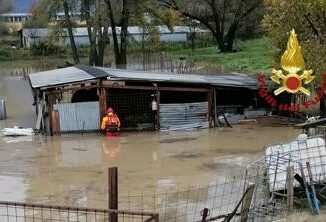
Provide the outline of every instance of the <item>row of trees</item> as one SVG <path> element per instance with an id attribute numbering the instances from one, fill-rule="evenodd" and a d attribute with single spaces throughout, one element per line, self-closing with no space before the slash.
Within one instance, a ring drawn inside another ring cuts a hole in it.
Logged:
<path id="1" fill-rule="evenodd" d="M 112 41 L 115 57 L 116 65 L 122 68 L 126 67 L 127 59 L 127 46 L 128 26 L 132 23 L 146 28 L 158 24 L 165 24 L 171 27 L 181 22 L 188 24 L 194 21 L 201 24 L 201 26 L 209 30 L 212 34 L 220 52 L 230 52 L 234 50 L 234 43 L 238 30 L 246 25 L 245 21 L 253 14 L 261 15 L 262 4 L 264 0 L 157 0 L 42 0 L 32 8 L 31 12 L 35 15 L 31 21 L 30 26 L 43 26 L 39 23 L 40 18 L 47 23 L 55 16 L 57 12 L 64 12 L 65 16 L 64 22 L 60 23 L 60 28 L 66 28 L 70 37 L 70 43 L 75 63 L 79 63 L 79 59 L 73 36 L 73 27 L 77 26 L 74 22 L 74 14 L 81 15 L 81 19 L 85 22 L 88 31 L 90 44 L 89 65 L 103 65 L 104 52 L 107 46 L 110 42 L 108 36 L 108 31 L 112 32 Z M 116 27 L 121 27 L 118 34 Z M 256 20 L 262 18 L 258 16 Z"/>

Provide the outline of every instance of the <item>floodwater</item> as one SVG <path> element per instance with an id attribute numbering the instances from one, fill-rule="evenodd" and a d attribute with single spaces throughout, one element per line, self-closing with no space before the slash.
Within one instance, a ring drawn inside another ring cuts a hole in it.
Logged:
<path id="1" fill-rule="evenodd" d="M 115 166 L 119 169 L 119 193 L 121 197 L 148 190 L 155 190 L 162 187 L 185 187 L 193 185 L 206 185 L 229 178 L 242 176 L 246 165 L 262 157 L 264 145 L 287 141 L 295 138 L 300 132 L 291 127 L 269 126 L 262 124 L 253 123 L 229 128 L 220 128 L 188 132 L 154 133 L 123 133 L 119 138 L 107 138 L 99 134 L 69 135 L 58 137 L 51 137 L 39 135 L 32 137 L 20 137 L 14 138 L 0 137 L 0 199 L 6 201 L 26 201 L 36 203 L 43 203 L 106 208 L 107 204 L 107 168 Z M 23 64 L 11 63 L 0 63 L 0 98 L 6 99 L 8 119 L 0 122 L 0 128 L 18 125 L 25 127 L 34 127 L 35 119 L 33 101 L 26 74 L 55 67 L 60 61 L 45 63 L 41 62 L 27 62 Z"/>

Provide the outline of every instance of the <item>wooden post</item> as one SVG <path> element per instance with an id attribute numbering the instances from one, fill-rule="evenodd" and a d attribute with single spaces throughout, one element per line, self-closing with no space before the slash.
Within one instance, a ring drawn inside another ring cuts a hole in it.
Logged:
<path id="1" fill-rule="evenodd" d="M 57 110 L 53 110 L 51 114 L 51 121 L 52 133 L 55 137 L 55 135 L 60 135 L 60 121 L 59 112 Z"/>
<path id="2" fill-rule="evenodd" d="M 55 95 L 47 95 L 48 103 L 47 110 L 48 116 L 47 114 L 48 123 L 48 125 L 49 123 L 48 128 L 50 132 L 50 135 L 53 136 L 54 134 L 52 130 L 53 130 L 53 125 L 51 124 L 53 124 L 52 120 L 51 116 L 52 117 L 53 106 L 55 103 Z"/>
<path id="3" fill-rule="evenodd" d="M 159 131 L 160 129 L 160 108 L 161 98 L 160 91 L 158 91 L 156 92 L 157 96 L 157 102 L 156 100 L 157 104 L 157 108 L 156 115 L 157 115 L 156 122 L 157 120 L 156 126 L 157 124 L 156 130 Z"/>
<path id="4" fill-rule="evenodd" d="M 208 101 L 208 115 L 209 127 L 212 128 L 213 128 L 212 116 L 213 112 L 212 114 L 213 98 L 213 93 L 212 89 L 210 90 L 209 90 L 207 95 Z"/>
<path id="5" fill-rule="evenodd" d="M 109 209 L 116 210 L 118 209 L 118 169 L 117 167 L 113 167 L 108 169 L 108 183 Z M 118 222 L 118 215 L 115 213 L 109 213 L 109 221 L 112 222 Z"/>
<path id="6" fill-rule="evenodd" d="M 290 166 L 288 166 L 287 169 L 287 212 L 290 213 L 293 209 L 293 197 L 294 193 L 293 182 L 293 168 Z"/>
<path id="7" fill-rule="evenodd" d="M 243 202 L 243 206 L 241 210 L 241 222 L 247 222 L 249 214 L 249 211 L 251 203 L 254 190 L 255 186 L 254 184 L 250 184 L 247 189 L 245 197 Z"/>
<path id="8" fill-rule="evenodd" d="M 107 98 L 106 89 L 104 88 L 100 88 L 99 91 L 99 106 L 100 118 L 104 117 L 105 113 L 106 113 L 107 103 Z"/>
<path id="9" fill-rule="evenodd" d="M 206 222 L 206 220 L 209 214 L 209 209 L 208 208 L 204 208 L 202 212 L 202 216 L 201 214 L 202 218 L 202 222 Z"/>

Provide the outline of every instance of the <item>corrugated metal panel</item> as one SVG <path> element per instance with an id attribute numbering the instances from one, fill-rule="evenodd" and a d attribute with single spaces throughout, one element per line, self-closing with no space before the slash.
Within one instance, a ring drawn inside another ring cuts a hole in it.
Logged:
<path id="1" fill-rule="evenodd" d="M 70 67 L 66 68 L 58 69 L 31 74 L 30 73 L 29 78 L 30 78 L 32 87 L 35 88 L 43 87 L 47 86 L 51 86 L 68 83 L 77 82 L 86 80 L 95 79 L 95 77 L 80 69 L 75 67 Z"/>
<path id="2" fill-rule="evenodd" d="M 29 75 L 31 82 L 32 88 L 46 87 L 77 82 L 99 78 L 105 78 L 106 77 L 110 80 L 114 80 L 160 82 L 190 83 L 193 84 L 201 84 L 217 86 L 243 87 L 257 89 L 257 81 L 254 77 L 242 74 L 234 75 L 212 75 L 190 74 L 181 74 L 165 73 L 141 71 L 120 69 L 116 69 L 100 67 L 77 66 L 36 73 Z"/>
<path id="3" fill-rule="evenodd" d="M 148 81 L 159 82 L 171 82 L 182 83 L 203 84 L 220 86 L 224 86 L 243 87 L 257 89 L 257 80 L 253 77 L 246 75 L 242 74 L 234 75 L 213 75 L 191 74 L 182 74 L 166 73 L 154 72 L 140 71 L 120 69 L 105 68 L 101 67 L 96 67 L 107 72 L 109 81 L 110 80 L 120 79 L 125 80 Z"/>
<path id="4" fill-rule="evenodd" d="M 54 105 L 54 110 L 58 110 L 60 119 L 60 128 L 61 132 L 81 131 L 98 130 L 100 122 L 99 109 L 99 102 L 83 102 L 81 103 L 59 104 Z"/>
<path id="5" fill-rule="evenodd" d="M 208 128 L 209 124 L 207 119 L 208 107 L 208 102 L 201 102 L 197 103 L 193 103 L 171 104 L 160 104 L 160 111 L 159 115 L 160 121 L 160 127 L 161 131 L 184 130 L 198 128 Z"/>

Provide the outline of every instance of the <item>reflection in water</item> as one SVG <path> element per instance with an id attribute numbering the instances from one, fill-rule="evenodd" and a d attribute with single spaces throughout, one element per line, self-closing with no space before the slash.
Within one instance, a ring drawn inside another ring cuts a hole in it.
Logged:
<path id="1" fill-rule="evenodd" d="M 107 160 L 111 160 L 115 159 L 118 154 L 120 151 L 120 137 L 106 137 L 102 139 L 102 144 L 101 149 L 102 147 L 102 152 L 103 152 L 107 159 Z"/>
<path id="2" fill-rule="evenodd" d="M 26 191 L 28 187 L 24 181 L 24 177 L 18 177 L 12 176 L 0 175 L 0 196 L 2 201 L 15 201 L 20 202 L 25 200 L 26 195 Z"/>
<path id="3" fill-rule="evenodd" d="M 4 137 L 3 140 L 5 143 L 13 143 L 28 142 L 32 142 L 33 140 L 33 136 L 11 136 L 9 137 Z"/>
<path id="4" fill-rule="evenodd" d="M 86 139 L 86 140 L 81 138 L 80 140 L 58 140 L 61 154 L 59 159 L 58 157 L 58 166 L 63 167 L 85 167 L 89 166 L 100 165 L 102 161 L 101 160 L 101 154 L 99 148 L 98 150 L 99 145 L 99 141 L 95 139 Z"/>

